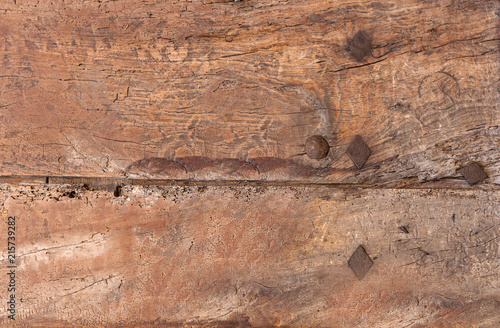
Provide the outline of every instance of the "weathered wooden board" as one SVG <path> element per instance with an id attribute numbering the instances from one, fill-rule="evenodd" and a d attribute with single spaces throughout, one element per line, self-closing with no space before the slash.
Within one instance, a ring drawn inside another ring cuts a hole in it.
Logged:
<path id="1" fill-rule="evenodd" d="M 17 326 L 168 327 L 428 327 L 500 327 L 499 185 L 500 181 L 500 2 L 494 1 L 451 0 L 447 1 L 246 0 L 242 1 L 83 1 L 15 0 L 0 3 L 0 184 L 0 227 L 1 287 L 7 290 L 14 269 Z M 372 152 L 363 169 L 357 170 L 345 152 L 352 139 L 361 134 Z M 362 244 L 374 263 L 361 281 L 348 266 L 348 258 Z M 327 158 L 313 161 L 303 151 L 307 137 L 321 134 L 331 146 Z M 456 170 L 476 160 L 490 177 L 471 187 Z M 8 263 L 9 216 L 16 216 L 15 263 Z M 374 46 L 366 52 L 350 41 L 358 32 Z M 0 326 L 13 325 L 8 312 L 1 310 Z M 1 292 L 0 301 L 4 310 L 12 292 Z"/>
<path id="2" fill-rule="evenodd" d="M 452 0 L 448 1 L 393 0 L 389 1 L 266 0 L 260 1 L 83 1 L 13 0 L 0 3 L 0 175 L 94 176 L 214 180 L 266 180 L 351 183 L 381 183 L 412 177 L 427 180 L 460 176 L 456 169 L 472 160 L 480 162 L 491 177 L 483 183 L 499 185 L 500 181 L 499 48 L 499 2 L 495 1 Z M 362 172 L 357 173 L 345 150 L 355 134 L 361 134 L 373 151 Z M 332 146 L 328 158 L 318 161 L 304 156 L 304 142 L 308 136 L 322 134 Z M 359 63 L 347 49 L 348 42 L 361 29 L 372 39 L 373 52 Z"/>
<path id="3" fill-rule="evenodd" d="M 17 260 L 16 276 L 17 322 L 20 326 L 165 327 L 430 327 L 497 327 L 500 323 L 499 191 L 382 190 L 318 188 L 180 187 L 124 187 L 122 197 L 114 197 L 112 193 L 65 186 L 17 186 L 1 185 L 0 202 L 4 217 L 16 215 Z M 358 280 L 346 263 L 357 246 L 362 244 L 375 263 L 362 280 Z M 0 289 L 8 285 L 6 263 L 6 222 L 4 218 L 0 231 L 2 267 Z M 3 310 L 0 316 L 2 328 L 11 322 Z M 4 308 L 8 295 L 2 291 L 0 298 Z"/>

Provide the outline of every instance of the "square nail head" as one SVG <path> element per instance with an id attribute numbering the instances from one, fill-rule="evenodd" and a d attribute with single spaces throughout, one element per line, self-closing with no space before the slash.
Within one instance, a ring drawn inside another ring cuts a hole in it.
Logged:
<path id="1" fill-rule="evenodd" d="M 362 62 L 365 57 L 371 54 L 372 47 L 371 40 L 367 33 L 363 31 L 358 31 L 356 35 L 352 39 L 348 41 L 348 49 L 352 55 L 358 62 Z"/>
<path id="2" fill-rule="evenodd" d="M 462 168 L 458 170 L 461 175 L 466 178 L 468 182 L 472 185 L 477 183 L 483 180 L 488 177 L 487 175 L 478 163 L 474 162 L 471 162 L 471 163 Z"/>
<path id="3" fill-rule="evenodd" d="M 371 151 L 368 146 L 360 135 L 356 135 L 354 139 L 349 146 L 347 150 L 347 153 L 357 168 L 361 169 L 370 155 Z"/>
<path id="4" fill-rule="evenodd" d="M 348 264 L 356 275 L 360 281 L 364 277 L 369 270 L 373 264 L 373 262 L 362 246 L 360 245 L 355 251 L 352 255 L 350 259 L 348 260 Z"/>

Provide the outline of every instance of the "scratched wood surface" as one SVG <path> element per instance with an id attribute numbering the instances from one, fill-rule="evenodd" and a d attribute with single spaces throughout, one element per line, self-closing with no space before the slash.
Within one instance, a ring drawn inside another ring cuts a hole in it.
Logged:
<path id="1" fill-rule="evenodd" d="M 490 177 L 484 184 L 497 186 L 500 182 L 499 47 L 499 2 L 495 1 L 418 1 L 414 0 L 366 1 L 292 0 L 234 1 L 78 1 L 17 0 L 0 2 L 0 175 L 85 176 L 216 180 L 268 180 L 349 183 L 380 183 L 414 177 L 421 181 L 445 178 L 460 178 L 456 169 L 472 160 L 479 161 Z M 357 172 L 344 151 L 355 134 L 362 134 L 373 152 L 362 172 Z M 311 160 L 303 153 L 306 137 L 317 134 L 324 136 L 331 146 L 327 159 Z M 359 63 L 348 50 L 348 41 L 360 30 L 365 31 L 373 46 L 372 52 Z"/>
<path id="2" fill-rule="evenodd" d="M 327 188 L 173 187 L 125 187 L 120 198 L 107 191 L 92 191 L 72 186 L 12 186 L 3 184 L 0 188 L 0 204 L 3 215 L 17 216 L 17 325 L 25 327 L 87 326 L 94 327 L 271 327 L 497 327 L 500 323 L 500 234 L 498 192 L 462 190 L 343 190 Z M 357 246 L 362 244 L 375 263 L 364 278 L 359 281 L 346 263 Z M 2 219 L 0 244 L 6 244 L 6 223 Z M 6 327 L 11 323 L 3 310 L 0 314 L 0 326 Z M 6 286 L 8 276 L 1 272 L 0 286 Z M 5 268 L 6 250 L 1 249 L 2 267 Z M 1 304 L 7 304 L 6 292 L 1 292 Z"/>

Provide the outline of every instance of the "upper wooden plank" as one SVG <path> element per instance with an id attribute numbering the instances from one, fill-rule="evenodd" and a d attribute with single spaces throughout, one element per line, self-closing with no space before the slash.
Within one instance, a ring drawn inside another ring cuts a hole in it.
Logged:
<path id="1" fill-rule="evenodd" d="M 383 183 L 416 176 L 421 180 L 460 176 L 457 169 L 471 161 L 478 161 L 490 177 L 482 184 L 498 185 L 500 181 L 499 48 L 499 3 L 495 1 L 337 1 L 314 0 L 298 1 L 123 1 L 18 1 L 0 3 L 0 175 L 103 176 L 209 180 L 226 179 L 354 183 Z M 357 171 L 345 151 L 356 134 L 362 135 L 372 153 L 361 172 Z M 332 147 L 326 159 L 312 160 L 305 155 L 304 144 L 308 136 L 323 135 Z M 365 31 L 373 46 L 372 52 L 359 63 L 349 50 L 349 41 L 359 31 Z"/>

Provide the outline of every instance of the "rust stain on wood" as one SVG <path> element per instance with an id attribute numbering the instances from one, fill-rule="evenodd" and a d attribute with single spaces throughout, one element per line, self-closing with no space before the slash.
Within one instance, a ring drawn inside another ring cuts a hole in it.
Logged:
<path id="1" fill-rule="evenodd" d="M 130 176 L 149 176 L 165 178 L 188 178 L 192 176 L 211 177 L 233 177 L 254 180 L 266 179 L 264 174 L 271 174 L 278 177 L 281 175 L 293 179 L 307 178 L 314 177 L 323 177 L 340 172 L 350 172 L 354 171 L 352 167 L 337 167 L 332 164 L 314 165 L 304 165 L 299 161 L 291 159 L 287 160 L 273 157 L 265 157 L 251 158 L 245 161 L 238 159 L 229 158 L 219 159 L 211 159 L 199 156 L 180 157 L 174 160 L 163 158 L 145 158 L 131 164 L 125 169 Z M 395 160 L 397 156 L 385 159 L 380 162 L 367 165 L 370 168 L 375 168 Z"/>

